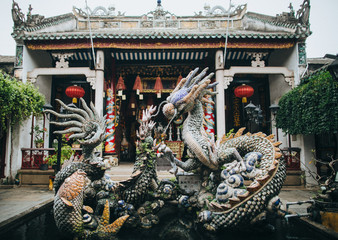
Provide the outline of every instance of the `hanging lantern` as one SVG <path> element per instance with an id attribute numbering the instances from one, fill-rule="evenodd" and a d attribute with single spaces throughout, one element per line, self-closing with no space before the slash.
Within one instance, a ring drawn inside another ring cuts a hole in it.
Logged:
<path id="1" fill-rule="evenodd" d="M 235 88 L 234 93 L 236 97 L 242 98 L 242 103 L 246 103 L 247 102 L 247 98 L 250 97 L 254 94 L 254 90 L 251 86 L 244 84 L 242 84 L 242 85 Z"/>
<path id="2" fill-rule="evenodd" d="M 163 89 L 163 85 L 160 77 L 159 76 L 156 78 L 155 87 L 154 85 L 154 90 L 156 90 L 157 94 L 157 98 L 161 98 L 161 92 Z"/>
<path id="3" fill-rule="evenodd" d="M 177 80 L 176 85 L 177 86 L 182 79 L 183 78 L 181 74 L 180 74 Z"/>
<path id="4" fill-rule="evenodd" d="M 118 96 L 121 96 L 119 97 L 123 96 L 123 90 L 126 90 L 126 87 L 124 83 L 124 78 L 123 80 L 122 76 L 120 76 L 117 83 L 116 88 L 118 92 Z"/>
<path id="5" fill-rule="evenodd" d="M 138 74 L 137 76 L 134 83 L 133 90 L 136 90 L 136 93 L 138 96 L 143 89 L 141 79 Z"/>
<path id="6" fill-rule="evenodd" d="M 73 103 L 77 103 L 77 98 L 80 98 L 84 96 L 85 94 L 85 92 L 83 88 L 79 86 L 75 85 L 73 86 L 69 86 L 65 91 L 66 95 L 69 97 L 73 98 L 72 101 Z"/>

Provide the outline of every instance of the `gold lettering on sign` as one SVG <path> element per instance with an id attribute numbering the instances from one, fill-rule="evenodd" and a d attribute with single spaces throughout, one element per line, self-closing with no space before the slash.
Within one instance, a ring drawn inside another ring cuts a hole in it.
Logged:
<path id="1" fill-rule="evenodd" d="M 234 126 L 236 127 L 240 127 L 241 123 L 240 125 L 240 102 L 239 97 L 238 99 L 235 95 L 234 97 L 233 110 Z"/>

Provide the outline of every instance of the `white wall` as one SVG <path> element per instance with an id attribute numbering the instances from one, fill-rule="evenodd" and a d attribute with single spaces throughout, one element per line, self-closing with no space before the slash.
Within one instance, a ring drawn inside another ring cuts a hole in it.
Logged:
<path id="1" fill-rule="evenodd" d="M 290 70 L 294 71 L 296 77 L 297 68 L 294 67 L 297 66 L 297 54 L 296 47 L 292 47 L 294 48 L 280 50 L 276 50 L 272 52 L 268 61 L 270 66 L 282 66 L 286 67 Z M 285 93 L 291 90 L 291 86 L 286 82 L 284 76 L 280 75 L 269 75 L 270 96 L 270 100 L 271 104 L 274 103 L 278 104 L 279 100 Z M 284 134 L 280 128 L 278 130 L 279 141 L 282 142 L 281 148 L 285 148 L 289 146 L 288 137 L 285 133 Z M 276 135 L 275 121 L 273 123 L 272 132 Z"/>
<path id="2" fill-rule="evenodd" d="M 309 173 L 309 171 L 310 171 L 315 174 L 317 173 L 317 169 L 313 160 L 314 157 L 311 151 L 315 149 L 315 140 L 314 135 L 298 135 L 301 140 L 302 144 L 301 149 L 302 149 L 301 154 L 301 169 L 305 171 L 305 181 L 306 187 L 311 187 L 319 185 Z"/>
<path id="3" fill-rule="evenodd" d="M 292 147 L 297 147 L 301 148 L 300 157 L 301 165 L 301 169 L 307 172 L 309 168 L 312 172 L 317 172 L 313 163 L 311 165 L 312 156 L 311 149 L 315 149 L 314 136 L 307 136 L 299 135 L 291 137 L 291 144 L 289 143 L 289 139 L 287 134 L 283 133 L 281 129 L 279 129 L 279 139 L 283 144 L 279 147 L 283 148 L 291 146 Z M 290 70 L 294 71 L 294 76 L 295 86 L 299 85 L 300 81 L 300 67 L 304 67 L 298 65 L 298 53 L 297 44 L 294 47 L 287 50 L 277 50 L 272 53 L 269 60 L 269 66 L 285 66 Z M 276 75 L 272 75 L 269 77 L 270 91 L 270 99 L 271 103 L 278 103 L 281 97 L 287 92 L 291 90 L 291 86 L 285 81 L 283 76 Z M 311 176 L 307 173 L 305 177 L 305 181 L 308 187 L 316 183 Z M 273 134 L 277 131 L 273 128 Z"/>
<path id="4" fill-rule="evenodd" d="M 6 155 L 6 160 L 5 176 L 14 178 L 17 172 L 21 167 L 22 155 L 21 148 L 29 148 L 31 141 L 31 134 L 30 136 L 32 120 L 28 119 L 20 125 L 14 127 L 12 134 L 13 135 L 9 134 L 7 142 L 8 144 Z M 36 51 L 28 50 L 24 45 L 23 58 L 22 81 L 25 82 L 27 81 L 27 72 L 31 71 L 35 68 L 40 67 L 52 67 L 52 60 L 49 54 L 45 51 Z M 38 87 L 40 92 L 46 95 L 46 102 L 49 103 L 51 94 L 51 77 L 39 77 L 35 85 Z"/>

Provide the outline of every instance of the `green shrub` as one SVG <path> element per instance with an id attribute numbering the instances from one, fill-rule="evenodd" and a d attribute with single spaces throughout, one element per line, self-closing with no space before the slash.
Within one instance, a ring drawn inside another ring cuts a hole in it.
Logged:
<path id="1" fill-rule="evenodd" d="M 277 127 L 282 129 L 285 132 L 293 135 L 298 134 L 319 134 L 332 132 L 334 133 L 338 132 L 338 82 L 334 80 L 328 71 L 324 71 L 312 76 L 305 82 L 284 95 L 279 102 L 280 109 L 278 111 L 276 119 Z"/>
<path id="2" fill-rule="evenodd" d="M 43 95 L 30 83 L 23 83 L 5 73 L 0 70 L 0 104 L 1 108 L 0 115 L 0 132 L 3 132 L 7 130 L 7 122 L 12 126 L 19 124 L 23 121 L 27 119 L 33 114 L 39 114 L 42 112 L 42 108 L 45 103 L 45 99 Z"/>

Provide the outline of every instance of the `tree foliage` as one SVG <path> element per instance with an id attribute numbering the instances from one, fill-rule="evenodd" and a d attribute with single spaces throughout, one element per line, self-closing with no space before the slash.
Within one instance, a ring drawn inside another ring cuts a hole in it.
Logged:
<path id="1" fill-rule="evenodd" d="M 277 127 L 290 134 L 320 134 L 332 132 L 334 133 L 338 132 L 338 82 L 334 80 L 328 71 L 323 71 L 310 77 L 307 82 L 300 85 L 284 95 L 279 102 L 280 110 L 278 111 L 276 121 Z"/>
<path id="2" fill-rule="evenodd" d="M 7 131 L 7 122 L 12 126 L 19 124 L 33 114 L 38 114 L 42 112 L 42 108 L 45 102 L 44 96 L 30 83 L 23 83 L 12 77 L 7 74 L 0 71 L 0 132 Z"/>

